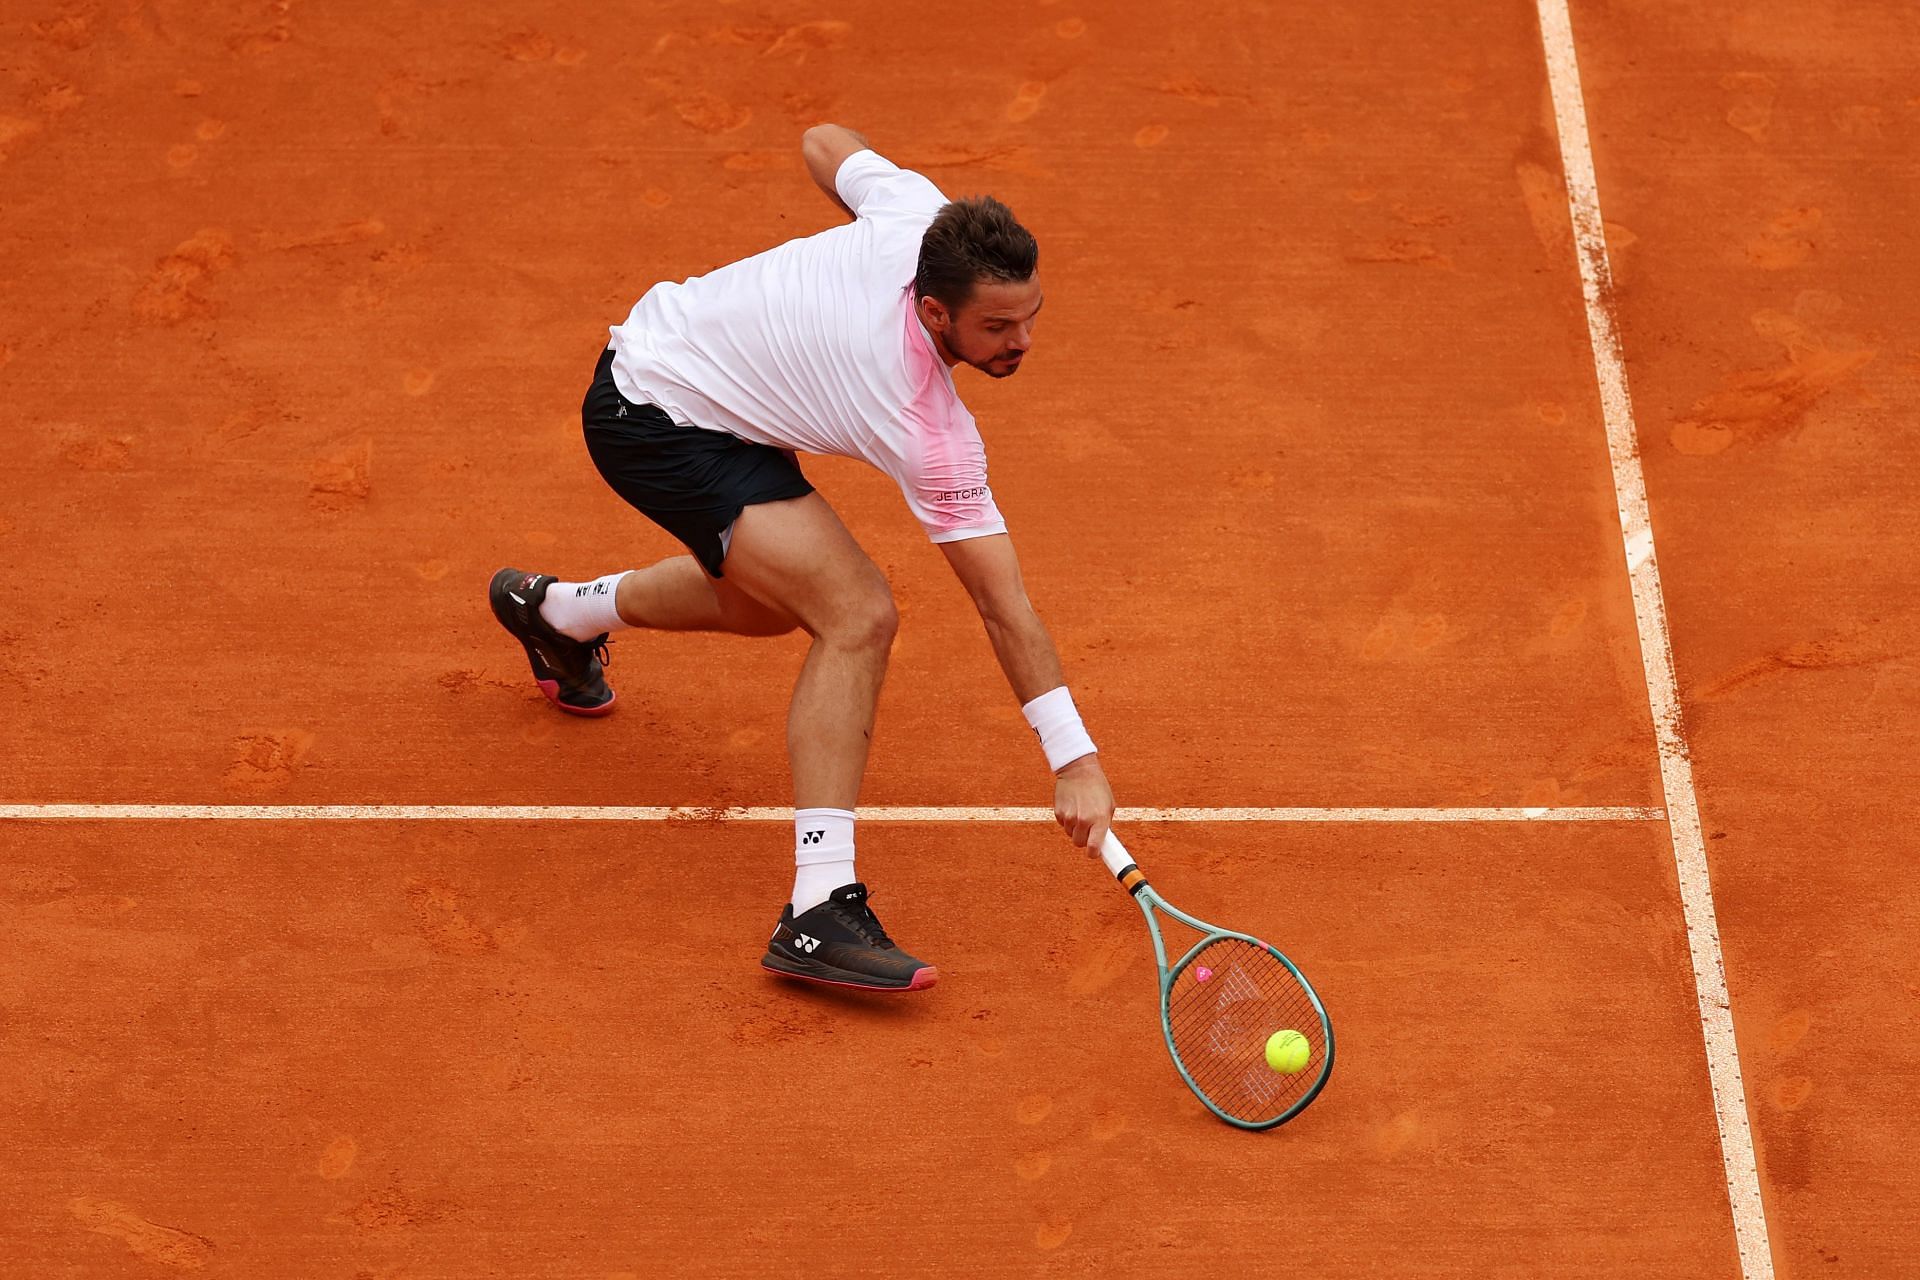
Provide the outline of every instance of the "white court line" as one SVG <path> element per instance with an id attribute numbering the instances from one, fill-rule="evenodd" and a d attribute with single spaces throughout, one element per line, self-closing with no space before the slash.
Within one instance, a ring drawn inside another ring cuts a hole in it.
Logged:
<path id="1" fill-rule="evenodd" d="M 794 810 L 781 807 L 477 805 L 234 805 L 29 803 L 0 805 L 0 820 L 100 820 L 471 821 L 791 822 Z M 1659 807 L 1593 807 L 1453 808 L 1359 807 L 1209 808 L 1205 807 L 1123 808 L 1116 811 L 1116 823 L 1169 823 L 1656 822 L 1666 817 Z M 863 822 L 951 823 L 966 822 L 1052 822 L 1055 814 L 1045 807 L 870 807 L 859 810 Z"/>
<path id="2" fill-rule="evenodd" d="M 1621 344 L 1611 306 L 1612 281 L 1567 0 L 1537 0 L 1591 342 L 1607 434 L 1619 518 L 1658 753 L 1730 1203 L 1743 1276 L 1748 1280 L 1772 1280 L 1774 1269 L 1738 1055 L 1688 747 L 1683 736 L 1680 701 Z"/>

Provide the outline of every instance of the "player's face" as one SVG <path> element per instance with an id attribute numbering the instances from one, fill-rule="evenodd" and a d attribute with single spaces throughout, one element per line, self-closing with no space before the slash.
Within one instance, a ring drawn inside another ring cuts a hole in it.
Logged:
<path id="1" fill-rule="evenodd" d="M 1033 340 L 1035 323 L 1044 298 L 1038 274 L 1022 282 L 976 282 L 971 297 L 955 312 L 950 313 L 935 300 L 928 299 L 938 316 L 929 315 L 930 326 L 939 336 L 951 356 L 996 378 L 1008 377 L 1018 369 Z"/>

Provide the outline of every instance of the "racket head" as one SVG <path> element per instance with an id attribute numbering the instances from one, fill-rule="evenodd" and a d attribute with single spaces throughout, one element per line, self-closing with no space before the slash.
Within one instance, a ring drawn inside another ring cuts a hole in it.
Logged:
<path id="1" fill-rule="evenodd" d="M 1275 946 L 1249 935 L 1221 930 L 1172 909 L 1155 896 L 1153 904 L 1205 934 L 1165 973 L 1161 985 L 1161 1011 L 1164 1037 L 1177 1068 L 1190 1089 L 1218 1118 L 1244 1130 L 1270 1130 L 1297 1115 L 1316 1098 L 1330 1077 L 1335 1055 L 1334 1030 L 1318 995 L 1296 966 Z M 1295 1030 L 1307 1039 L 1310 1057 L 1299 1071 L 1285 1074 L 1268 1067 L 1264 1051 L 1268 1037 L 1280 1030 Z"/>

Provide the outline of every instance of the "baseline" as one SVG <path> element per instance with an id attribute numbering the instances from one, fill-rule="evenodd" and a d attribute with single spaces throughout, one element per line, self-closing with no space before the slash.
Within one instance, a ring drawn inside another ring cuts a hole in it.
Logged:
<path id="1" fill-rule="evenodd" d="M 0 805 L 0 820 L 100 821 L 104 820 L 477 821 L 505 820 L 756 822 L 791 821 L 792 808 L 675 806 L 667 807 L 496 805 L 243 805 L 30 803 Z M 1354 807 L 1350 808 L 1123 808 L 1116 810 L 1116 823 L 1323 822 L 1660 822 L 1666 817 L 1663 809 L 1625 806 L 1601 807 L 1455 808 Z M 860 810 L 861 821 L 939 823 L 972 822 L 1052 822 L 1055 814 L 1045 807 L 873 807 Z"/>

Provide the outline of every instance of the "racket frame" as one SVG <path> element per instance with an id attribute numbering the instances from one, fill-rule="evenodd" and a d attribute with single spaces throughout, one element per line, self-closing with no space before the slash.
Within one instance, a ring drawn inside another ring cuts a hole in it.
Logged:
<path id="1" fill-rule="evenodd" d="M 1141 909 L 1153 946 L 1159 979 L 1159 1002 L 1163 1036 L 1175 1067 L 1193 1094 L 1219 1119 L 1241 1130 L 1264 1131 L 1285 1123 L 1312 1103 L 1329 1080 L 1336 1056 L 1333 1026 L 1316 991 L 1298 967 L 1272 944 L 1247 934 L 1223 929 L 1188 914 L 1165 900 L 1152 886 L 1116 836 L 1109 832 L 1099 850 L 1102 862 Z M 1299 983 L 1320 1020 L 1326 1049 L 1317 1078 L 1307 1092 L 1277 1117 L 1251 1122 L 1222 1110 L 1196 1083 L 1176 1050 L 1171 1022 L 1170 998 L 1175 982 L 1204 948 L 1218 940 L 1239 940 L 1265 950 L 1283 965 Z M 1203 935 L 1170 967 L 1165 944 L 1155 913 L 1164 913 Z"/>

